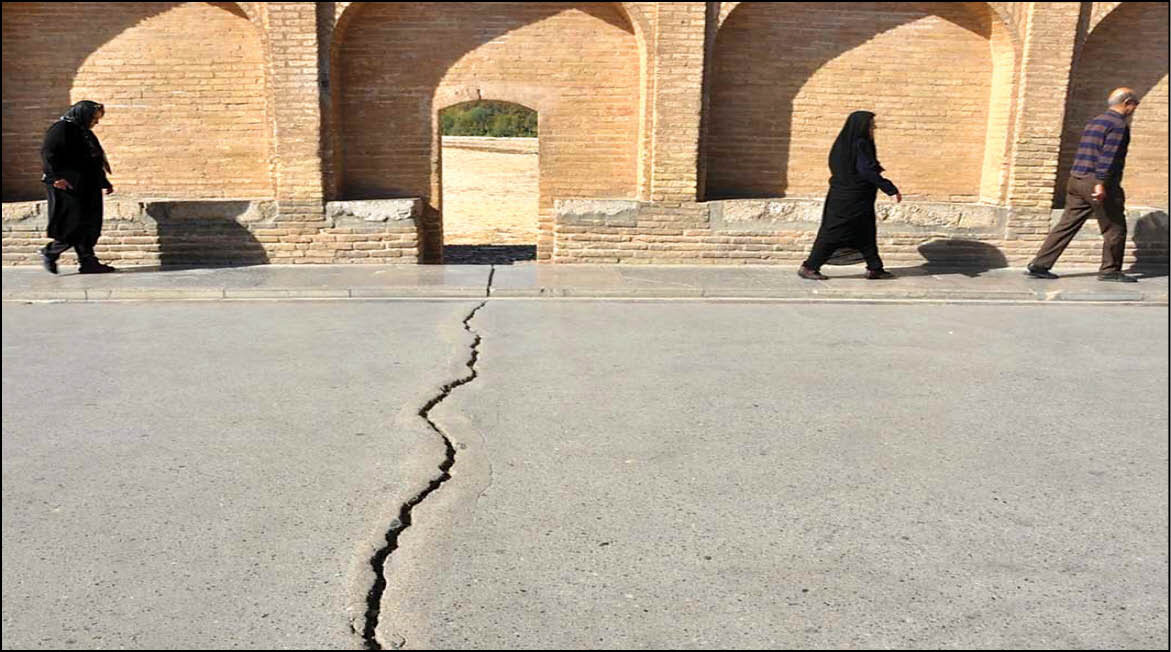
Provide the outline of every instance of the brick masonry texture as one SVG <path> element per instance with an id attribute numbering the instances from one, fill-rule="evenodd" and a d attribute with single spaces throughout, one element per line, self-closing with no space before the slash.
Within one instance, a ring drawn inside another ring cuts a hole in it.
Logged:
<path id="1" fill-rule="evenodd" d="M 1097 23 L 1079 47 L 1075 59 L 1072 85 L 1067 103 L 1065 125 L 1063 133 L 1055 205 L 1064 205 L 1064 188 L 1083 127 L 1091 118 L 1106 110 L 1106 100 L 1111 90 L 1120 86 L 1130 86 L 1143 98 L 1132 124 L 1132 138 L 1124 180 L 1128 201 L 1135 205 L 1166 206 L 1168 202 L 1168 29 L 1168 3 L 1124 2 Z"/>
<path id="2" fill-rule="evenodd" d="M 1080 129 L 1114 86 L 1129 85 L 1141 94 L 1125 182 L 1132 219 L 1128 256 L 1139 262 L 1167 264 L 1168 4 L 1119 2 L 865 3 L 192 3 L 3 3 L 3 263 L 31 264 L 45 238 L 39 148 L 44 131 L 74 100 L 94 99 L 110 109 L 97 131 L 109 153 L 119 194 L 107 201 L 108 222 L 98 252 L 109 260 L 147 264 L 238 264 L 260 262 L 439 262 L 444 241 L 496 228 L 462 214 L 451 233 L 444 227 L 444 201 L 474 207 L 474 183 L 445 184 L 437 115 L 444 107 L 479 98 L 511 101 L 539 111 L 538 163 L 522 180 L 536 191 L 538 260 L 551 262 L 796 263 L 806 256 L 814 234 L 812 220 L 762 219 L 730 231 L 727 220 L 757 209 L 721 201 L 768 200 L 784 215 L 788 201 L 818 202 L 826 191 L 828 148 L 849 111 L 864 108 L 878 113 L 880 158 L 912 204 L 879 223 L 881 253 L 892 263 L 935 262 L 1019 264 L 1031 258 L 1051 225 Z M 330 202 L 418 197 L 411 218 L 374 221 L 351 215 Z M 1101 241 L 1090 223 L 1061 262 L 1097 263 Z M 976 229 L 956 215 L 982 216 Z M 492 191 L 508 196 L 507 178 Z"/>
<path id="3" fill-rule="evenodd" d="M 519 4 L 393 3 L 351 6 L 334 37 L 334 74 L 340 147 L 337 173 L 341 195 L 348 197 L 404 195 L 425 197 L 428 208 L 424 220 L 426 248 L 433 253 L 439 242 L 441 185 L 438 138 L 438 111 L 449 106 L 477 99 L 504 100 L 538 111 L 540 139 L 539 222 L 538 257 L 547 257 L 551 242 L 553 197 L 581 196 L 633 196 L 637 190 L 639 107 L 639 45 L 632 26 L 621 7 L 602 3 L 523 3 Z"/>
<path id="4" fill-rule="evenodd" d="M 5 3 L 3 11 L 4 136 L 3 157 L 4 198 L 41 198 L 39 147 L 45 129 L 73 102 L 90 98 L 107 106 L 107 116 L 97 129 L 115 174 L 113 179 L 119 191 L 139 195 L 196 198 L 273 196 L 269 149 L 271 121 L 266 112 L 265 58 L 260 31 L 235 5 L 215 6 L 203 3 L 85 3 L 71 8 L 70 3 Z"/>

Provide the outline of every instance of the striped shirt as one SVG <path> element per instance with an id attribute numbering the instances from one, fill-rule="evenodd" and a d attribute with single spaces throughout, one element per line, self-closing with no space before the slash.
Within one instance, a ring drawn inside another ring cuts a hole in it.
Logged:
<path id="1" fill-rule="evenodd" d="M 1122 178 L 1130 137 L 1130 131 L 1124 116 L 1111 109 L 1089 121 L 1084 130 L 1075 157 L 1071 172 L 1073 176 L 1083 178 L 1091 176 L 1106 185 L 1120 185 Z"/>

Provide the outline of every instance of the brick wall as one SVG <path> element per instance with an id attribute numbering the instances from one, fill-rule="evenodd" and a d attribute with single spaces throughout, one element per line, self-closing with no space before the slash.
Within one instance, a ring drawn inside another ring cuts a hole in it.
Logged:
<path id="1" fill-rule="evenodd" d="M 413 263 L 418 261 L 417 209 L 399 207 L 389 210 L 378 207 L 337 207 L 327 229 L 284 220 L 279 203 L 272 200 L 247 201 L 207 200 L 158 201 L 112 198 L 106 201 L 102 237 L 96 249 L 102 260 L 117 265 L 191 265 L 204 266 L 272 263 L 276 264 Z M 3 264 L 40 264 L 37 249 L 46 242 L 47 210 L 45 201 L 3 203 Z M 63 266 L 77 263 L 72 250 L 60 260 Z"/>
<path id="2" fill-rule="evenodd" d="M 1007 111 L 998 111 L 992 122 L 1000 138 L 988 138 L 989 110 L 995 80 L 998 109 L 1011 95 L 1013 56 L 999 62 L 1008 69 L 994 78 L 990 43 L 994 24 L 1001 30 L 1000 20 L 984 5 L 939 3 L 741 3 L 724 20 L 715 41 L 707 171 L 708 197 L 738 197 L 824 194 L 828 182 L 827 154 L 848 113 L 862 108 L 877 113 L 879 155 L 891 178 L 912 198 L 974 202 L 980 195 L 986 144 L 1006 145 Z M 999 177 L 1002 157 L 990 160 L 991 176 Z"/>
<path id="3" fill-rule="evenodd" d="M 1062 141 L 1060 167 L 1054 197 L 1054 206 L 1064 206 L 1064 188 L 1083 127 L 1089 119 L 1107 109 L 1105 102 L 1111 90 L 1121 86 L 1130 86 L 1141 96 L 1141 103 L 1132 123 L 1132 138 L 1124 178 L 1128 204 L 1167 207 L 1168 201 L 1168 3 L 1129 2 L 1125 3 L 1095 3 L 1095 11 L 1099 5 L 1119 5 L 1113 11 L 1101 15 L 1079 51 L 1073 70 Z"/>
<path id="4" fill-rule="evenodd" d="M 337 88 L 336 122 L 340 137 L 338 185 L 342 198 L 409 196 L 426 197 L 425 250 L 433 260 L 439 257 L 441 220 L 437 111 L 456 103 L 478 99 L 506 100 L 537 110 L 539 117 L 541 235 L 538 258 L 549 258 L 552 239 L 551 209 L 554 197 L 636 197 L 640 91 L 639 48 L 632 26 L 620 7 L 606 3 L 484 3 L 356 4 L 342 20 L 345 30 L 335 34 L 332 84 Z"/>
<path id="5" fill-rule="evenodd" d="M 442 166 L 436 115 L 445 106 L 480 98 L 517 102 L 540 112 L 539 258 L 561 262 L 798 262 L 806 255 L 816 226 L 767 218 L 747 230 L 728 228 L 726 203 L 701 200 L 725 196 L 823 196 L 828 148 L 849 111 L 864 107 L 880 114 L 879 155 L 916 210 L 885 216 L 879 227 L 882 254 L 894 264 L 924 260 L 1027 262 L 1054 221 L 1054 199 L 1061 200 L 1059 166 L 1088 116 L 1112 87 L 1129 84 L 1145 96 L 1135 120 L 1126 184 L 1131 207 L 1164 207 L 1134 214 L 1128 253 L 1141 262 L 1167 264 L 1167 5 L 1163 3 L 394 3 L 5 3 L 3 14 L 3 263 L 34 264 L 45 226 L 40 175 L 39 148 L 45 128 L 77 98 L 96 99 L 111 107 L 98 132 L 109 150 L 117 187 L 99 253 L 118 262 L 410 262 L 440 259 Z M 1097 262 L 1101 240 L 1091 224 L 1063 257 L 1063 264 Z M 409 219 L 378 204 L 340 204 L 329 199 L 420 197 Z M 617 200 L 592 218 L 557 218 L 557 202 Z M 947 222 L 946 215 L 966 213 L 977 201 L 998 212 L 994 223 Z"/>
<path id="6" fill-rule="evenodd" d="M 5 199 L 41 197 L 39 150 L 44 131 L 74 101 L 91 99 L 107 105 L 106 117 L 97 129 L 114 171 L 112 181 L 120 192 L 144 196 L 195 197 L 271 197 L 273 193 L 269 145 L 271 128 L 266 117 L 265 64 L 261 33 L 240 8 L 230 3 L 5 3 L 3 14 L 4 121 L 3 170 Z"/>

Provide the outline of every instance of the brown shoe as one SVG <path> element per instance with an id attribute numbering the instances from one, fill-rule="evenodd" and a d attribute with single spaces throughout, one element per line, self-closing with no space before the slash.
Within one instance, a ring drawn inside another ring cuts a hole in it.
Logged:
<path id="1" fill-rule="evenodd" d="M 867 270 L 866 274 L 866 278 L 870 280 L 882 280 L 895 278 L 895 275 L 885 270 Z"/>
<path id="2" fill-rule="evenodd" d="M 801 266 L 798 271 L 798 275 L 802 278 L 810 280 L 828 280 L 827 276 L 823 275 L 818 271 L 809 269 L 804 266 Z"/>

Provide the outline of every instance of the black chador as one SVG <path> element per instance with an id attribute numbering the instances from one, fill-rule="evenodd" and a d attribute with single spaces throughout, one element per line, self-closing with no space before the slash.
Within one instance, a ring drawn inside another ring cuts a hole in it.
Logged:
<path id="1" fill-rule="evenodd" d="M 113 190 L 107 175 L 111 170 L 100 143 L 91 129 L 96 119 L 104 115 L 104 106 L 93 101 L 81 101 L 74 105 L 47 130 L 42 148 L 43 182 L 46 186 L 49 217 L 47 235 L 54 240 L 41 251 L 45 267 L 56 274 L 56 258 L 70 247 L 75 249 L 83 274 L 113 271 L 112 267 L 100 263 L 94 253 L 94 247 L 100 235 L 103 221 L 103 189 Z"/>
<path id="2" fill-rule="evenodd" d="M 874 114 L 867 111 L 856 111 L 850 115 L 834 143 L 829 156 L 829 165 L 831 173 L 830 187 L 824 206 L 821 224 L 810 255 L 803 265 L 802 276 L 815 279 L 820 276 L 819 269 L 840 250 L 856 249 L 865 258 L 869 278 L 880 278 L 889 276 L 883 269 L 883 264 L 878 252 L 874 204 L 878 188 L 891 197 L 899 192 L 893 183 L 881 176 L 883 169 L 878 161 L 871 130 Z"/>

